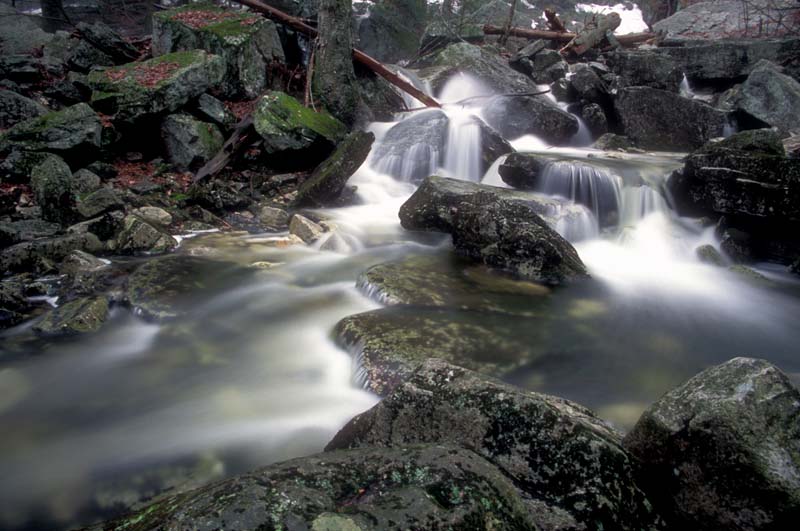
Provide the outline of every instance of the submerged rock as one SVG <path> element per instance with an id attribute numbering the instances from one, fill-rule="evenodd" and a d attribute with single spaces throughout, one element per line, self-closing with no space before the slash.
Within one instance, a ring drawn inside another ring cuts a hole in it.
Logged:
<path id="1" fill-rule="evenodd" d="M 554 284 L 588 276 L 586 269 L 574 248 L 545 222 L 541 215 L 546 215 L 549 205 L 532 195 L 500 188 L 433 176 L 427 179 L 400 209 L 401 225 L 408 230 L 420 230 L 451 233 L 456 251 L 460 254 L 493 267 L 508 271 L 522 278 Z"/>
<path id="2" fill-rule="evenodd" d="M 712 138 L 722 136 L 728 121 L 727 114 L 705 103 L 684 98 L 674 93 L 646 87 L 630 87 L 619 90 L 614 102 L 615 109 L 625 134 L 639 147 L 656 150 L 677 151 L 696 149 Z"/>
<path id="3" fill-rule="evenodd" d="M 220 57 L 208 54 L 200 49 L 167 54 L 142 62 L 132 63 L 101 71 L 94 71 L 89 74 L 88 82 L 93 90 L 92 105 L 106 114 L 114 116 L 115 120 L 128 124 L 154 115 L 176 111 L 192 99 L 198 97 L 210 88 L 218 86 L 223 79 L 225 68 L 224 62 Z"/>
<path id="4" fill-rule="evenodd" d="M 513 139 L 528 134 L 539 136 L 546 141 L 555 144 L 564 144 L 580 129 L 577 119 L 573 116 L 542 96 L 525 96 L 523 97 L 496 97 L 492 99 L 484 110 L 484 114 L 489 124 L 500 132 L 504 137 Z"/>
<path id="5" fill-rule="evenodd" d="M 706 244 L 695 249 L 695 253 L 700 261 L 710 265 L 723 266 L 725 262 L 722 256 L 716 248 L 710 244 Z"/>
<path id="6" fill-rule="evenodd" d="M 231 531 L 303 529 L 317 531 L 380 531 L 391 529 L 536 530 L 535 521 L 518 490 L 495 467 L 473 452 L 452 446 L 418 445 L 398 449 L 376 448 L 329 452 L 279 463 L 186 493 L 165 498 L 128 517 L 96 526 L 90 529 L 108 531 L 143 531 L 160 527 L 226 529 Z"/>
<path id="7" fill-rule="evenodd" d="M 736 99 L 736 110 L 751 120 L 755 120 L 760 125 L 775 127 L 787 132 L 791 131 L 800 132 L 800 83 L 788 76 L 782 73 L 777 66 L 766 60 L 762 60 L 755 67 L 746 80 L 739 89 Z"/>
<path id="8" fill-rule="evenodd" d="M 522 326 L 522 320 L 503 313 L 464 311 L 451 308 L 419 307 L 400 305 L 345 317 L 337 325 L 333 333 L 338 343 L 353 352 L 358 368 L 356 381 L 379 395 L 384 395 L 407 378 L 424 362 L 432 358 L 440 358 L 463 367 L 493 376 L 504 376 L 537 358 L 536 344 L 514 334 L 517 326 Z"/>
<path id="9" fill-rule="evenodd" d="M 668 393 L 646 411 L 624 441 L 625 448 L 640 462 L 643 484 L 652 497 L 671 517 L 670 525 L 680 528 L 706 530 L 731 529 L 744 530 L 793 528 L 800 510 L 800 393 L 778 369 L 766 361 L 748 358 L 736 358 L 724 364 L 707 369 L 676 389 Z"/>
<path id="10" fill-rule="evenodd" d="M 35 118 L 18 123 L 0 136 L 0 149 L 15 148 L 26 151 L 45 151 L 67 156 L 79 156 L 94 153 L 101 144 L 102 126 L 99 116 L 84 102 L 59 111 L 51 112 Z"/>
<path id="11" fill-rule="evenodd" d="M 45 317 L 32 328 L 38 334 L 46 336 L 73 335 L 95 332 L 101 328 L 108 315 L 108 302 L 105 297 L 97 297 L 74 300 L 49 311 Z"/>
<path id="12" fill-rule="evenodd" d="M 273 91 L 268 93 L 259 100 L 253 116 L 255 130 L 264 140 L 264 150 L 266 154 L 291 161 L 293 167 L 312 167 L 326 158 L 347 133 L 346 126 L 325 111 L 318 112 L 303 106 L 298 100 L 282 92 Z"/>
<path id="13" fill-rule="evenodd" d="M 224 142 L 224 137 L 216 125 L 203 122 L 185 113 L 168 115 L 163 121 L 161 131 L 166 149 L 168 159 L 178 170 L 196 170 L 206 162 L 213 158 L 221 149 Z"/>
<path id="14" fill-rule="evenodd" d="M 316 168 L 310 177 L 300 186 L 294 203 L 298 206 L 313 206 L 320 207 L 328 205 L 339 198 L 348 180 L 368 157 L 375 138 L 373 133 L 365 132 L 354 132 L 343 140 L 332 155 Z"/>
<path id="15" fill-rule="evenodd" d="M 418 443 L 456 444 L 474 451 L 498 467 L 517 487 L 531 497 L 536 508 L 531 513 L 540 529 L 656 529 L 661 525 L 645 496 L 635 482 L 633 464 L 622 446 L 620 435 L 586 408 L 560 398 L 525 391 L 478 375 L 463 368 L 436 359 L 426 362 L 406 381 L 375 407 L 351 420 L 330 442 L 327 449 L 367 447 L 402 447 Z M 546 525 L 551 516 L 566 513 L 573 524 L 558 528 Z"/>
<path id="16" fill-rule="evenodd" d="M 157 56 L 180 51 L 200 49 L 220 57 L 225 64 L 225 73 L 220 88 L 227 97 L 255 98 L 267 88 L 270 82 L 268 70 L 274 61 L 285 63 L 285 57 L 277 28 L 274 22 L 258 14 L 235 10 L 226 9 L 206 3 L 200 3 L 158 12 L 153 15 L 153 54 Z"/>

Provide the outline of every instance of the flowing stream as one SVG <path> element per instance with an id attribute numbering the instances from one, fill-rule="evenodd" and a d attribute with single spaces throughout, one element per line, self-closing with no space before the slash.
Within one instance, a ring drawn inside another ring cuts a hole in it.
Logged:
<path id="1" fill-rule="evenodd" d="M 408 180 L 413 162 L 454 177 L 505 187 L 496 171 L 500 160 L 484 172 L 479 158 L 481 135 L 477 120 L 486 99 L 477 98 L 470 104 L 447 105 L 444 149 L 412 139 L 392 164 L 374 157 L 393 124 L 372 124 L 377 140 L 372 156 L 350 181 L 358 187 L 359 205 L 319 211 L 338 226 L 336 252 L 312 247 L 278 247 L 274 242 L 282 235 L 206 234 L 183 240 L 178 252 L 211 258 L 239 273 L 198 280 L 198 295 L 182 318 L 162 324 L 149 323 L 119 308 L 98 335 L 64 341 L 30 341 L 30 324 L 0 335 L 0 529 L 64 529 L 110 516 L 166 490 L 184 488 L 284 459 L 317 452 L 348 419 L 376 403 L 378 398 L 353 384 L 358 368 L 349 353 L 337 347 L 329 334 L 339 318 L 382 306 L 354 286 L 359 274 L 372 265 L 417 254 L 453 255 L 446 237 L 411 234 L 402 230 L 396 212 L 416 187 Z M 622 429 L 629 428 L 643 409 L 663 393 L 710 364 L 743 355 L 767 358 L 798 379 L 800 332 L 795 321 L 800 312 L 800 284 L 782 269 L 763 263 L 755 267 L 771 281 L 763 282 L 699 261 L 694 251 L 700 244 L 716 244 L 713 230 L 697 220 L 681 219 L 669 208 L 663 184 L 670 172 L 681 165 L 680 154 L 609 154 L 583 148 L 551 147 L 533 136 L 512 141 L 518 151 L 534 151 L 552 159 L 539 193 L 555 198 L 557 229 L 573 243 L 592 274 L 592 280 L 530 296 L 531 317 L 513 321 L 537 355 L 505 379 L 524 388 L 562 396 L 585 404 Z M 484 88 L 459 78 L 437 95 L 446 103 L 485 93 Z"/>

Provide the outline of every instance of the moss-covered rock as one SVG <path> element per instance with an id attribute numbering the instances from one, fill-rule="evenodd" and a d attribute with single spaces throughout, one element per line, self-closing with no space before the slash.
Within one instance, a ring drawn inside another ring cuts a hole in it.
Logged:
<path id="1" fill-rule="evenodd" d="M 12 222 L 0 222 L 0 249 L 7 247 L 14 244 L 39 238 L 56 236 L 60 229 L 60 224 L 35 219 L 33 220 L 23 220 Z"/>
<path id="2" fill-rule="evenodd" d="M 6 129 L 22 121 L 40 116 L 47 113 L 47 109 L 42 105 L 31 99 L 6 89 L 0 89 L 0 129 Z"/>
<path id="3" fill-rule="evenodd" d="M 736 358 L 728 362 L 708 369 L 668 393 L 649 408 L 625 439 L 624 446 L 641 463 L 643 483 L 654 499 L 671 518 L 670 524 L 676 529 L 789 529 L 794 527 L 800 510 L 800 392 L 778 368 L 761 359 Z"/>
<path id="4" fill-rule="evenodd" d="M 82 233 L 50 238 L 44 238 L 20 243 L 7 248 L 0 253 L 0 271 L 12 272 L 36 271 L 41 272 L 48 269 L 65 258 L 69 253 L 75 250 L 81 250 L 92 253 L 100 251 L 104 246 L 93 233 Z"/>
<path id="5" fill-rule="evenodd" d="M 105 297 L 96 297 L 76 300 L 53 309 L 39 322 L 33 328 L 37 334 L 49 336 L 83 334 L 98 331 L 108 317 L 108 302 Z"/>
<path id="6" fill-rule="evenodd" d="M 167 116 L 163 121 L 161 131 L 167 153 L 168 160 L 179 170 L 196 170 L 219 152 L 224 142 L 224 137 L 216 125 L 200 121 L 188 114 L 181 113 Z"/>
<path id="7" fill-rule="evenodd" d="M 294 160 L 294 165 L 305 166 L 312 166 L 321 161 L 331 153 L 335 147 L 347 134 L 347 127 L 325 111 L 318 112 L 303 106 L 298 100 L 282 92 L 273 91 L 260 98 L 254 114 L 254 126 L 259 135 L 264 139 L 264 151 L 275 158 L 290 159 L 302 158 L 304 160 Z"/>
<path id="8" fill-rule="evenodd" d="M 285 62 L 284 53 L 275 23 L 256 13 L 232 10 L 205 3 L 193 4 L 156 13 L 153 17 L 153 53 L 157 56 L 173 52 L 200 49 L 219 56 L 225 64 L 225 75 L 220 88 L 226 96 L 253 98 L 264 92 L 270 82 L 268 70 L 273 61 Z"/>
<path id="9" fill-rule="evenodd" d="M 422 308 L 402 305 L 386 308 L 346 317 L 337 324 L 334 334 L 338 343 L 353 352 L 359 367 L 356 379 L 378 395 L 384 395 L 405 379 L 423 362 L 432 358 L 441 358 L 453 363 L 488 375 L 502 376 L 536 359 L 538 352 L 534 341 L 535 331 L 526 339 L 514 331 L 524 326 L 524 319 L 501 313 L 466 311 L 449 308 Z"/>
<path id="10" fill-rule="evenodd" d="M 103 187 L 90 193 L 79 200 L 76 209 L 83 219 L 89 219 L 97 217 L 108 212 L 124 209 L 125 205 L 119 192 L 110 187 Z"/>
<path id="11" fill-rule="evenodd" d="M 216 87 L 222 82 L 225 71 L 225 64 L 222 58 L 207 53 L 201 50 L 193 50 L 166 54 L 143 62 L 131 63 L 110 69 L 89 73 L 88 82 L 93 90 L 92 105 L 106 114 L 112 115 L 120 122 L 129 123 L 158 114 L 176 111 L 190 100 L 199 96 L 210 88 Z"/>
<path id="12" fill-rule="evenodd" d="M 369 155 L 374 139 L 374 134 L 367 132 L 354 132 L 339 144 L 335 152 L 319 166 L 314 171 L 310 177 L 299 187 L 295 202 L 296 206 L 313 206 L 320 207 L 328 205 L 340 196 L 348 180 L 363 163 Z"/>
<path id="13" fill-rule="evenodd" d="M 67 156 L 77 156 L 92 152 L 101 146 L 102 124 L 98 115 L 86 103 L 80 103 L 70 107 L 21 122 L 17 124 L 0 136 L 0 150 L 14 148 L 26 151 L 45 151 Z"/>
<path id="14" fill-rule="evenodd" d="M 419 255 L 376 265 L 361 274 L 357 281 L 357 287 L 384 304 L 442 307 L 532 315 L 531 297 L 547 295 L 549 289 L 539 284 L 516 280 L 494 273 L 481 266 L 474 266 L 447 253 L 432 255 Z"/>
<path id="15" fill-rule="evenodd" d="M 42 209 L 42 215 L 45 220 L 62 223 L 66 222 L 72 217 L 75 198 L 72 189 L 72 173 L 66 162 L 56 155 L 50 155 L 41 163 L 33 168 L 31 175 L 31 185 L 37 205 Z"/>
<path id="16" fill-rule="evenodd" d="M 178 243 L 171 235 L 158 228 L 136 215 L 129 215 L 124 218 L 121 231 L 117 236 L 115 250 L 122 254 L 131 254 L 150 253 L 155 254 L 167 252 L 175 248 Z"/>
<path id="17" fill-rule="evenodd" d="M 93 530 L 116 531 L 145 531 L 161 527 L 176 528 L 281 531 L 296 529 L 320 531 L 381 531 L 390 529 L 471 531 L 496 530 L 520 531 L 537 529 L 534 517 L 517 489 L 497 469 L 475 453 L 452 446 L 421 445 L 395 449 L 359 449 L 324 453 L 277 464 L 187 493 L 165 498 L 125 518 L 96 526 Z"/>
<path id="18" fill-rule="evenodd" d="M 455 444 L 471 449 L 494 464 L 521 490 L 535 500 L 537 510 L 531 514 L 534 519 L 543 518 L 536 529 L 660 529 L 661 524 L 634 478 L 634 464 L 622 447 L 620 435 L 586 408 L 561 398 L 528 392 L 481 376 L 475 373 L 439 360 L 432 360 L 425 363 L 406 381 L 375 407 L 351 420 L 332 440 L 327 449 L 366 447 L 401 447 L 418 443 Z M 559 520 L 573 520 L 567 527 L 549 527 L 545 522 L 554 516 Z"/>

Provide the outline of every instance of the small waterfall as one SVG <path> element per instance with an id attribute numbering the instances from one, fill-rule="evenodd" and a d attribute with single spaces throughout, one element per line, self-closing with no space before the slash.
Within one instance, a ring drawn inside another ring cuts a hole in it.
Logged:
<path id="1" fill-rule="evenodd" d="M 590 146 L 593 142 L 593 137 L 591 132 L 582 117 L 574 113 L 570 113 L 577 119 L 579 127 L 578 131 L 573 136 L 570 140 L 570 145 L 577 147 L 585 147 Z"/>
<path id="2" fill-rule="evenodd" d="M 471 113 L 463 111 L 456 113 L 449 113 L 450 118 L 447 139 L 444 156 L 444 169 L 447 174 L 458 179 L 473 181 L 478 181 L 482 176 L 481 152 L 482 148 L 481 141 L 481 128 L 479 123 Z"/>
<path id="3" fill-rule="evenodd" d="M 586 208 L 578 205 L 570 205 L 569 209 L 564 208 L 564 212 L 559 215 L 553 227 L 562 237 L 571 242 L 577 242 L 596 238 L 599 234 L 599 227 L 596 219 L 592 213 Z"/>
<path id="4" fill-rule="evenodd" d="M 539 191 L 549 195 L 564 197 L 587 207 L 596 215 L 601 227 L 609 226 L 617 224 L 621 198 L 622 179 L 603 169 L 583 164 L 564 161 L 556 161 L 546 165 L 539 180 Z"/>
<path id="5" fill-rule="evenodd" d="M 690 85 L 687 77 L 684 73 L 679 87 L 679 91 L 680 95 L 686 98 L 691 99 L 695 98 L 695 94 Z"/>
<path id="6" fill-rule="evenodd" d="M 625 227 L 632 226 L 649 215 L 656 212 L 667 213 L 669 208 L 663 196 L 650 186 L 642 185 L 643 186 L 627 187 L 622 190 L 622 196 L 620 218 L 620 226 Z"/>

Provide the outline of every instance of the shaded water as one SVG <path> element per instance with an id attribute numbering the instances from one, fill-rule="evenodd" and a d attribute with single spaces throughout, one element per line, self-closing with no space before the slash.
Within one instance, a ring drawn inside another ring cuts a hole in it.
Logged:
<path id="1" fill-rule="evenodd" d="M 359 205 L 319 212 L 333 220 L 345 245 L 338 253 L 303 247 L 275 247 L 275 235 L 209 234 L 185 240 L 178 252 L 215 259 L 220 274 L 197 280 L 198 288 L 183 317 L 159 326 L 119 308 L 98 336 L 49 343 L 30 338 L 29 325 L 3 335 L 0 355 L 0 525 L 2 529 L 60 529 L 106 517 L 162 491 L 184 488 L 279 460 L 318 451 L 349 418 L 373 405 L 378 399 L 351 383 L 357 370 L 348 353 L 336 347 L 329 334 L 339 318 L 381 306 L 354 287 L 358 274 L 372 265 L 421 253 L 453 257 L 447 238 L 409 234 L 401 229 L 396 212 L 416 187 L 399 175 L 388 175 L 379 160 L 369 160 L 350 181 L 358 187 Z M 592 274 L 592 280 L 551 291 L 537 290 L 522 298 L 526 311 L 503 321 L 511 337 L 524 340 L 530 355 L 506 379 L 525 388 L 555 394 L 581 402 L 622 427 L 629 427 L 647 404 L 708 365 L 743 355 L 768 358 L 790 373 L 800 374 L 800 332 L 794 324 L 800 308 L 800 285 L 779 267 L 760 268 L 774 283 L 765 285 L 698 261 L 694 249 L 702 243 L 716 243 L 710 229 L 672 214 L 662 193 L 664 178 L 681 163 L 676 154 L 621 155 L 546 146 L 534 137 L 514 140 L 515 148 L 533 150 L 561 162 L 563 181 L 540 191 L 567 197 L 554 203 L 575 215 L 557 229 L 570 238 Z M 447 107 L 446 150 L 431 164 L 456 177 L 499 185 L 497 163 L 483 176 L 475 174 L 474 153 L 481 146 L 472 129 L 480 105 Z M 591 165 L 596 179 L 610 185 L 617 205 L 609 207 L 574 188 L 574 169 Z M 459 101 L 481 89 L 461 84 L 450 101 Z M 378 144 L 387 137 L 391 124 L 374 124 Z M 601 226 L 596 215 L 610 209 L 618 213 Z"/>

